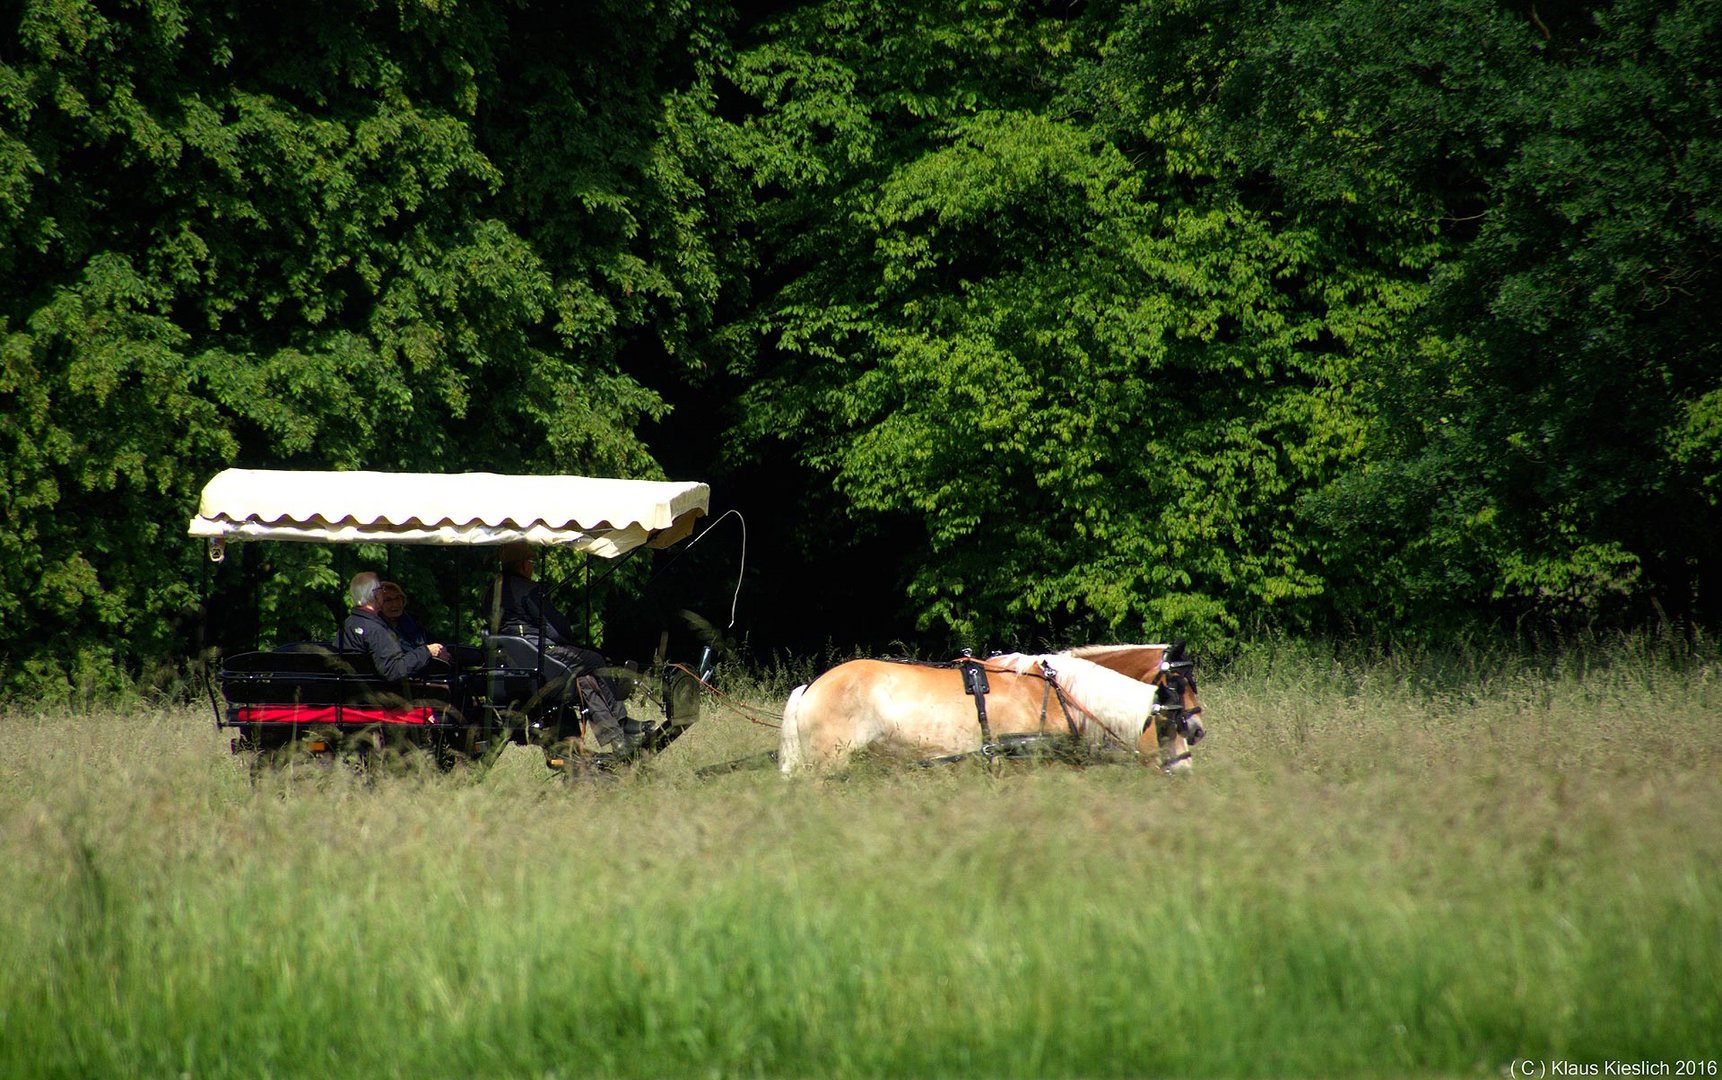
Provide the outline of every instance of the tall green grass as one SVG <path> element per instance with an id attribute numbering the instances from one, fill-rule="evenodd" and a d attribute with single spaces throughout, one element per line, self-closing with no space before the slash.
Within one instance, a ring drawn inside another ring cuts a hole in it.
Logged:
<path id="1" fill-rule="evenodd" d="M 699 777 L 697 768 L 771 748 L 770 721 L 782 672 L 737 683 L 680 744 L 614 784 L 567 784 L 517 750 L 486 772 L 390 774 L 368 783 L 344 769 L 296 768 L 251 780 L 204 710 L 7 713 L 0 727 L 0 1076 L 1304 1076 L 1497 1075 L 1514 1060 L 1722 1060 L 1722 668 L 1710 647 L 1634 638 L 1608 649 L 1454 656 L 1273 647 L 1202 674 L 1210 737 L 1187 779 L 1127 767 L 854 771 L 844 779 L 787 783 L 770 771 Z"/>

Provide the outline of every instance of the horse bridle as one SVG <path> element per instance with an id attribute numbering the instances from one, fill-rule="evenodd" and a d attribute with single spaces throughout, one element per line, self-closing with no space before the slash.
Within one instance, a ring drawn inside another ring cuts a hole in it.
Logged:
<path id="1" fill-rule="evenodd" d="M 1162 679 L 1156 683 L 1156 699 L 1151 709 L 1155 719 L 1157 740 L 1163 743 L 1168 742 L 1176 735 L 1186 738 L 1187 747 L 1184 752 L 1162 761 L 1162 768 L 1166 768 L 1192 757 L 1191 748 L 1203 738 L 1205 732 L 1201 727 L 1192 728 L 1190 721 L 1204 711 L 1200 705 L 1187 708 L 1182 705 L 1186 687 L 1193 696 L 1197 691 L 1193 660 L 1163 661 L 1161 665 Z"/>
<path id="2" fill-rule="evenodd" d="M 1182 704 L 1186 686 L 1192 695 L 1198 693 L 1193 659 L 1163 660 L 1160 666 L 1160 678 L 1152 684 L 1156 687 L 1155 701 L 1149 705 L 1150 719 L 1155 723 L 1157 740 L 1163 743 L 1170 741 L 1175 734 L 1184 736 L 1187 743 L 1186 751 L 1160 760 L 1161 769 L 1170 771 L 1171 767 L 1194 756 L 1190 749 L 1205 736 L 1205 731 L 1200 726 L 1192 728 L 1191 721 L 1204 711 L 1200 705 L 1187 708 Z M 1043 662 L 1043 674 L 1057 694 L 1061 708 L 1065 705 L 1062 689 L 1057 686 L 1051 667 Z M 1064 714 L 1074 736 L 1078 730 L 1066 707 Z M 1045 704 L 1043 700 L 1042 713 L 1043 727 L 1045 720 Z M 1117 736 L 1107 731 L 1107 737 L 1117 740 Z"/>

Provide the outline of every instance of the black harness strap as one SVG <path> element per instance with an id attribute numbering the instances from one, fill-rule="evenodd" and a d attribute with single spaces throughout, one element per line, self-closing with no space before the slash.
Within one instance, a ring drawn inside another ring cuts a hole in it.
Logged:
<path id="1" fill-rule="evenodd" d="M 983 664 L 966 656 L 958 662 L 963 678 L 965 693 L 973 696 L 984 746 L 993 743 L 986 711 L 985 699 L 990 689 L 985 669 Z"/>
<path id="2" fill-rule="evenodd" d="M 1046 725 L 1048 697 L 1055 694 L 1073 741 L 1079 737 L 1079 729 L 1069 710 L 1062 688 L 1058 685 L 1055 673 L 1047 661 L 1041 660 L 1041 667 L 1045 685 L 1041 710 L 1040 725 L 1043 731 Z"/>

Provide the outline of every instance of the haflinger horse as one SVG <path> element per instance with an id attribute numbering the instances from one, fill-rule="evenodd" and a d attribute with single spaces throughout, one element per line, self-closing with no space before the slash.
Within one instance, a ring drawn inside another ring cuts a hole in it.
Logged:
<path id="1" fill-rule="evenodd" d="M 1050 654 L 1005 654 L 944 664 L 865 659 L 846 662 L 792 691 L 785 708 L 778 759 L 783 773 L 834 769 L 862 748 L 880 746 L 930 757 L 986 752 L 1008 736 L 1065 734 L 1086 747 L 1125 750 L 1172 772 L 1190 769 L 1191 747 L 1205 734 L 1192 663 L 1178 644 L 1087 646 Z"/>

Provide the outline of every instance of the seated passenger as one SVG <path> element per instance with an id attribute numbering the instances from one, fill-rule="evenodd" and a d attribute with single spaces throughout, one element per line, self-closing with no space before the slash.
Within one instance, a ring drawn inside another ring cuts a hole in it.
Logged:
<path id="1" fill-rule="evenodd" d="M 428 635 L 411 614 L 406 611 L 406 599 L 403 588 L 393 581 L 381 581 L 378 586 L 377 595 L 378 611 L 394 630 L 403 647 L 410 648 L 428 644 Z"/>
<path id="2" fill-rule="evenodd" d="M 365 652 L 370 655 L 379 674 L 390 680 L 401 680 L 422 674 L 433 659 L 448 660 L 451 650 L 437 642 L 406 648 L 378 609 L 379 578 L 375 572 L 366 571 L 355 575 L 351 582 L 349 592 L 354 605 L 345 621 L 339 640 L 340 649 Z"/>
<path id="3" fill-rule="evenodd" d="M 627 695 L 618 681 L 600 673 L 609 666 L 602 653 L 575 645 L 576 634 L 533 577 L 535 558 L 531 544 L 515 543 L 502 547 L 500 574 L 493 585 L 490 601 L 492 627 L 499 632 L 524 637 L 573 671 L 575 687 L 602 752 L 626 754 L 635 748 L 626 735 L 627 712 L 623 701 Z"/>

